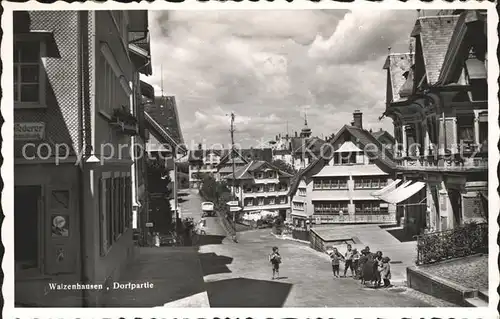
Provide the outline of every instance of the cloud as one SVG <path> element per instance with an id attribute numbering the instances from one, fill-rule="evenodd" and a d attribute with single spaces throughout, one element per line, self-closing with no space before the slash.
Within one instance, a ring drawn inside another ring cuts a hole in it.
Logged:
<path id="1" fill-rule="evenodd" d="M 144 79 L 160 94 L 162 80 L 164 93 L 176 96 L 181 126 L 185 139 L 227 144 L 229 140 L 229 113 L 235 112 L 236 142 L 251 144 L 264 138 L 269 139 L 289 128 L 289 132 L 300 131 L 304 122 L 304 113 L 307 109 L 308 124 L 314 135 L 329 135 L 351 121 L 353 109 L 363 110 L 365 127 L 376 129 L 381 127 L 392 131 L 392 123 L 377 121 L 385 106 L 385 73 L 382 68 L 388 45 L 393 46 L 393 51 L 407 51 L 407 42 L 417 14 L 409 11 L 390 11 L 372 12 L 336 10 L 295 10 L 291 11 L 169 11 L 152 11 L 150 24 L 152 45 L 153 75 Z"/>

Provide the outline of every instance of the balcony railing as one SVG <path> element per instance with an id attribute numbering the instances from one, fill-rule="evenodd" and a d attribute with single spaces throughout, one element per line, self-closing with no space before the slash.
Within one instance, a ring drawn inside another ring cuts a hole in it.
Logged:
<path id="1" fill-rule="evenodd" d="M 396 160 L 399 169 L 404 170 L 433 171 L 450 171 L 454 172 L 467 171 L 483 171 L 488 169 L 488 160 L 487 156 L 465 158 L 459 154 L 455 156 L 451 155 L 428 156 L 408 157 Z"/>

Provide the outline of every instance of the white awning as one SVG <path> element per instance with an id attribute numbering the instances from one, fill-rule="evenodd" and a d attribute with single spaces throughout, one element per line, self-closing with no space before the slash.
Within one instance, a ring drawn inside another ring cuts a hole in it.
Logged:
<path id="1" fill-rule="evenodd" d="M 398 187 L 389 192 L 387 192 L 379 196 L 379 198 L 387 202 L 387 199 L 388 197 L 398 193 L 409 185 L 410 185 L 412 181 L 406 181 Z"/>
<path id="2" fill-rule="evenodd" d="M 422 182 L 416 182 L 398 191 L 391 192 L 391 193 L 387 195 L 388 196 L 384 198 L 384 201 L 394 204 L 400 203 L 401 202 L 409 198 L 418 192 L 426 186 L 426 183 Z"/>
<path id="3" fill-rule="evenodd" d="M 377 197 L 383 195 L 383 194 L 388 192 L 391 191 L 396 188 L 397 184 L 398 184 L 402 181 L 399 179 L 397 179 L 395 180 L 383 188 L 372 193 L 370 194 L 373 196 Z"/>

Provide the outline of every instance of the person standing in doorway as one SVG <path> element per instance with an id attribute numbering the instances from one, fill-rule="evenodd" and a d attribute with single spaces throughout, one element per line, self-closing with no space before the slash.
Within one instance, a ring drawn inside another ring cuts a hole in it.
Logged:
<path id="1" fill-rule="evenodd" d="M 354 277 L 353 260 L 353 253 L 352 246 L 349 244 L 347 244 L 347 251 L 345 254 L 345 264 L 343 277 L 346 277 L 347 271 L 350 267 L 352 277 Z"/>
<path id="2" fill-rule="evenodd" d="M 270 255 L 269 256 L 269 260 L 272 266 L 273 276 L 272 275 L 272 280 L 277 279 L 279 279 L 279 266 L 282 261 L 281 260 L 281 255 L 279 254 L 279 250 L 276 246 L 272 248 L 272 251 Z"/>

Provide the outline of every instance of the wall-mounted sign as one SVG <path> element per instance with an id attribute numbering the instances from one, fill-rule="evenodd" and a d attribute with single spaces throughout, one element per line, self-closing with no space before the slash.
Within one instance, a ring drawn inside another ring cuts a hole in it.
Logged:
<path id="1" fill-rule="evenodd" d="M 69 219 L 67 215 L 52 215 L 51 221 L 52 220 L 51 226 L 52 224 L 52 237 L 69 237 Z"/>
<path id="2" fill-rule="evenodd" d="M 149 222 L 144 225 L 148 228 L 149 228 L 153 227 L 153 223 L 151 222 Z"/>
<path id="3" fill-rule="evenodd" d="M 20 122 L 14 124 L 14 140 L 40 140 L 44 138 L 45 134 L 45 123 L 41 122 Z"/>

